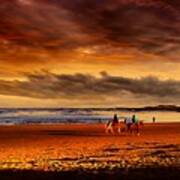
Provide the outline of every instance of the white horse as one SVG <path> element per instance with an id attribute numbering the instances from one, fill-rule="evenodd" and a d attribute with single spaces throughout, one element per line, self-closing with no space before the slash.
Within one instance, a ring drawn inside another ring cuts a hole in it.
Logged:
<path id="1" fill-rule="evenodd" d="M 118 133 L 119 134 L 126 131 L 126 126 L 124 122 L 119 122 L 114 124 L 113 121 L 108 121 L 108 122 L 105 126 L 105 132 L 108 133 L 113 134 Z"/>

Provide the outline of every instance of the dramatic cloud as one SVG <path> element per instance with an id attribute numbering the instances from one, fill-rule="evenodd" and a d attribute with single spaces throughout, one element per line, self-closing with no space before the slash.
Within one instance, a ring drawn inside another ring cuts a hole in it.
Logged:
<path id="1" fill-rule="evenodd" d="M 102 55 L 101 46 L 103 49 L 106 44 L 112 49 L 112 54 L 114 48 L 134 49 L 138 51 L 151 54 L 166 55 L 170 55 L 174 52 L 178 53 L 180 48 L 180 5 L 178 0 L 169 1 L 167 0 L 86 0 L 17 0 L 1 0 L 0 15 L 0 30 L 1 48 L 8 51 L 8 53 L 14 49 L 22 51 L 22 49 L 27 51 L 27 48 L 38 50 L 54 51 L 57 50 L 75 50 L 81 47 L 91 47 L 98 51 L 95 53 Z"/>
<path id="2" fill-rule="evenodd" d="M 170 3 L 168 1 L 158 0 L 160 1 L 148 0 L 150 1 L 144 0 L 106 0 L 102 1 L 92 0 L 87 0 L 85 1 L 73 1 L 73 3 L 69 3 L 68 1 L 64 1 L 65 7 L 74 14 L 74 20 L 82 25 L 82 29 L 90 34 L 100 37 L 99 43 L 103 43 L 107 42 L 115 46 L 135 48 L 141 51 L 144 51 L 150 53 L 165 54 L 176 49 L 179 49 L 180 41 L 176 34 L 180 34 L 180 13 L 178 4 L 176 0 Z"/>
<path id="3" fill-rule="evenodd" d="M 170 102 L 179 102 L 180 87 L 179 83 L 180 77 L 180 1 L 178 0 L 0 0 L 0 94 L 11 96 L 18 96 L 34 98 L 64 99 L 68 101 L 74 99 L 83 99 L 93 100 L 97 102 L 101 99 L 101 103 L 106 100 L 116 101 L 114 95 L 118 95 L 118 100 L 123 102 L 141 98 L 143 102 L 147 97 L 152 100 Z M 49 73 L 41 74 L 30 74 L 33 72 L 42 70 L 43 68 Z M 105 73 L 100 77 L 98 76 L 100 71 L 106 71 L 113 75 L 111 76 Z"/>
<path id="4" fill-rule="evenodd" d="M 154 77 L 149 77 L 138 79 L 133 79 L 129 78 L 112 76 L 104 72 L 101 73 L 101 77 L 96 77 L 91 75 L 85 74 L 66 75 L 62 74 L 62 75 L 53 74 L 48 72 L 45 72 L 41 74 L 29 74 L 26 81 L 0 81 L 0 95 L 9 95 L 29 97 L 37 98 L 56 99 L 78 100 L 85 98 L 88 102 L 92 97 L 97 98 L 106 97 L 115 99 L 122 96 L 126 95 L 130 95 L 138 98 L 146 97 L 159 99 L 168 98 L 170 102 L 175 99 L 180 102 L 180 81 L 175 81 L 171 80 L 161 81 Z"/>

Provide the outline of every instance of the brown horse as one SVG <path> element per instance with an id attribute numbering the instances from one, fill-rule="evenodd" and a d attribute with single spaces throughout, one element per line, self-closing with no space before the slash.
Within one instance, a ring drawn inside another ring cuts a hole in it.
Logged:
<path id="1" fill-rule="evenodd" d="M 127 131 L 131 133 L 131 134 L 134 133 L 138 135 L 140 135 L 140 130 L 143 128 L 144 124 L 142 120 L 141 120 L 137 123 L 133 123 L 131 124 L 129 129 Z"/>

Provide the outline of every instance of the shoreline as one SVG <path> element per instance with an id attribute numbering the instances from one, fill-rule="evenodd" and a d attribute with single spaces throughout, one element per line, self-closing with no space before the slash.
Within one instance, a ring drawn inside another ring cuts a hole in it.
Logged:
<path id="1" fill-rule="evenodd" d="M 69 122 L 65 122 L 49 123 L 50 122 L 46 123 L 20 123 L 15 124 L 11 123 L 13 124 L 9 123 L 5 123 L 1 124 L 0 122 L 0 127 L 13 126 L 44 126 L 51 125 L 49 126 L 53 125 L 51 126 L 56 125 L 58 126 L 61 125 L 59 126 L 63 125 L 61 126 L 68 125 L 66 126 L 71 125 L 69 126 L 74 125 L 100 125 L 104 124 L 105 126 L 106 122 L 102 122 L 104 121 L 100 122 L 71 122 L 73 123 Z M 148 125 L 149 123 L 149 125 L 162 124 L 178 124 L 176 125 L 180 124 L 180 123 L 179 119 L 178 121 L 159 121 L 154 123 L 149 121 L 143 120 L 142 120 L 144 124 Z"/>

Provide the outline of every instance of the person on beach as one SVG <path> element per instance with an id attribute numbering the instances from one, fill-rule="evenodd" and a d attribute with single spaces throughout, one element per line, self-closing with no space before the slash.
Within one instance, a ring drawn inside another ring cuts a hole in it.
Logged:
<path id="1" fill-rule="evenodd" d="M 155 123 L 156 119 L 153 115 L 152 121 L 154 122 L 152 123 Z"/>
<path id="2" fill-rule="evenodd" d="M 132 117 L 132 121 L 134 124 L 138 124 L 139 121 L 137 115 L 134 114 Z"/>
<path id="3" fill-rule="evenodd" d="M 125 122 L 127 128 L 127 132 L 131 132 L 131 125 L 133 124 L 132 119 L 129 115 L 128 117 L 126 117 L 124 122 Z"/>
<path id="4" fill-rule="evenodd" d="M 118 124 L 119 120 L 118 122 L 118 118 L 117 114 L 114 114 L 113 121 L 112 120 L 112 125 L 114 125 L 114 126 Z"/>
<path id="5" fill-rule="evenodd" d="M 109 120 L 107 124 L 106 125 L 106 133 L 110 133 L 115 134 L 113 133 L 117 130 L 119 121 L 118 118 L 117 114 L 114 114 L 114 116 L 112 120 Z"/>
<path id="6" fill-rule="evenodd" d="M 135 126 L 138 136 L 139 134 L 139 121 L 137 115 L 134 114 L 132 117 L 132 121 L 134 126 Z"/>

